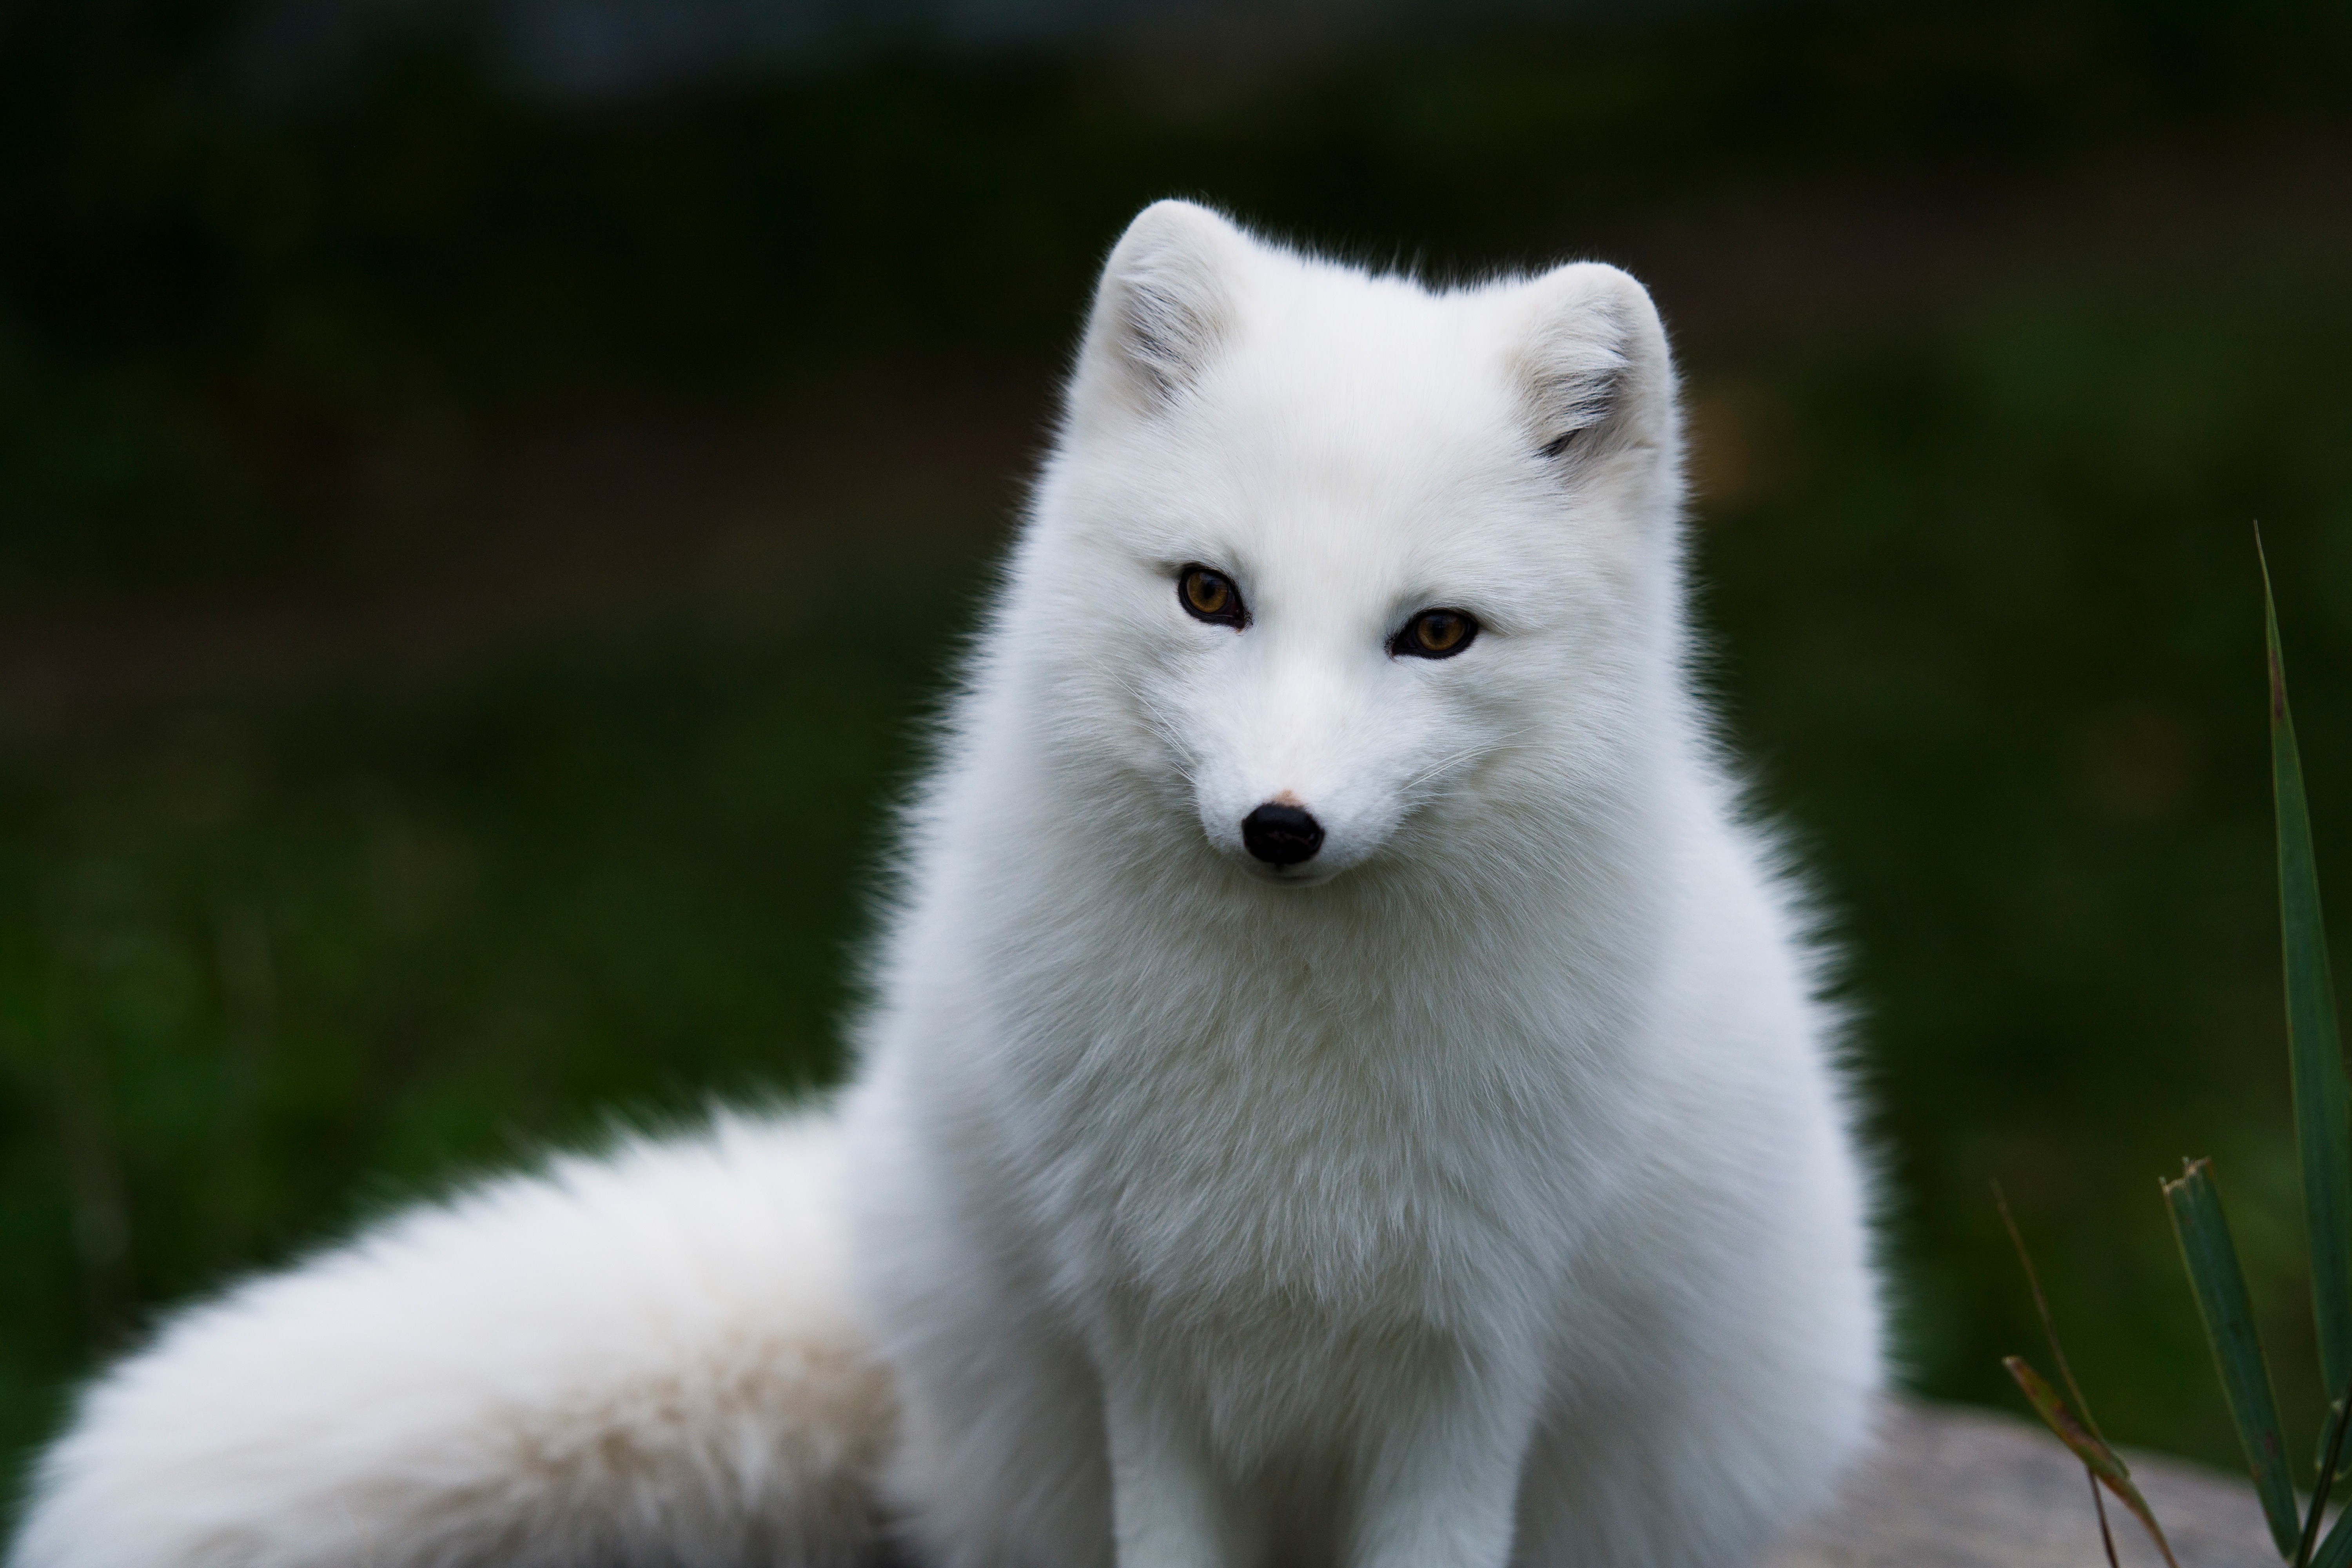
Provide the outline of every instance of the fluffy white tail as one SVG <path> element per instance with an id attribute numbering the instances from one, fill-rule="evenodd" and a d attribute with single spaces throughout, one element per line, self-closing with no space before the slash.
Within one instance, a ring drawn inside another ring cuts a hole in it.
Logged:
<path id="1" fill-rule="evenodd" d="M 877 1551 L 873 1484 L 891 1444 L 896 1408 L 888 1375 L 872 1355 L 849 1299 L 837 1130 L 829 1115 L 724 1119 L 688 1141 L 629 1142 L 604 1159 L 572 1158 L 403 1215 L 294 1271 L 256 1280 L 184 1313 L 89 1389 L 72 1428 L 45 1457 L 12 1568 L 570 1568 L 587 1563 L 840 1567 Z"/>

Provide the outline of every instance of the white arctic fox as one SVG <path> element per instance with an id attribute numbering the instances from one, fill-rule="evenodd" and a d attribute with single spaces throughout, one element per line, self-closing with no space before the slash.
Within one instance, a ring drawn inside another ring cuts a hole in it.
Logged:
<path id="1" fill-rule="evenodd" d="M 191 1310 L 97 1384 L 38 1473 L 16 1568 L 436 1568 L 849 1563 L 889 1551 L 939 1568 L 1399 1568 L 1738 1563 L 1823 1493 L 1863 1435 L 1882 1362 L 1864 1197 L 1801 919 L 1715 752 L 1687 666 L 1676 395 L 1664 331 L 1639 285 L 1597 264 L 1438 293 L 1270 247 L 1196 205 L 1164 202 L 1139 216 L 1109 258 L 1031 513 L 917 808 L 855 1082 L 839 1107 L 566 1163 L 390 1222 L 345 1248 Z"/>

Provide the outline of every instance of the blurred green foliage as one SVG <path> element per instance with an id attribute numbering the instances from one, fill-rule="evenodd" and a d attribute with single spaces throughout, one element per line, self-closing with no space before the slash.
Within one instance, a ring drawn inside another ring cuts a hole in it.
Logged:
<path id="1" fill-rule="evenodd" d="M 644 1121 L 827 1081 L 889 790 L 906 773 L 912 720 L 962 615 L 956 574 L 900 582 L 806 639 L 661 623 L 619 641 L 499 661 L 433 689 L 322 696 L 285 706 L 194 705 L 0 752 L 0 1250 L 19 1262 L 0 1310 L 0 1439 L 16 1447 L 50 1422 L 61 1374 L 127 1339 L 152 1303 L 184 1299 L 392 1201 L 555 1140 L 591 1139 L 615 1115 Z"/>
<path id="2" fill-rule="evenodd" d="M 494 454 L 572 418 L 798 420 L 861 389 L 997 374 L 1039 401 L 1107 242 L 1144 199 L 1193 191 L 1287 233 L 1445 270 L 1662 242 L 1681 214 L 1943 200 L 1959 234 L 1990 191 L 2069 189 L 2107 169 L 2307 152 L 2341 197 L 2348 30 L 2340 13 L 2296 6 L 1754 6 L 1645 24 L 1464 34 L 1255 66 L 1097 52 L 856 57 L 607 102 L 533 100 L 450 41 L 421 37 L 307 95 L 258 92 L 233 67 L 238 5 L 114 2 L 0 16 L 0 632 L 266 594 L 334 605 L 464 543 Z M 1849 954 L 1856 1047 L 1889 1173 L 1888 1229 L 1912 1381 L 1932 1394 L 2009 1403 L 1997 1359 L 2035 1335 L 1986 1186 L 2006 1183 L 2111 1434 L 2230 1461 L 2234 1447 L 2155 1186 L 2183 1152 L 2212 1153 L 2227 1183 L 2290 1426 L 2317 1422 L 2283 1071 L 2252 519 L 2272 542 L 2323 866 L 2352 841 L 2352 323 L 2335 231 L 2298 216 L 2166 259 L 2044 236 L 2050 260 L 1895 311 L 1795 310 L 1733 309 L 1688 348 L 1701 451 L 1701 562 L 1729 728 L 1802 849 Z M 55 1425 L 68 1381 L 169 1304 L 321 1241 L 381 1205 L 625 1114 L 660 1116 L 827 1077 L 892 792 L 976 592 L 992 520 L 946 516 L 926 552 L 826 555 L 721 616 L 688 603 L 529 633 L 400 679 L 354 674 L 40 702 L 0 687 L 0 1438 L 17 1453 Z M 426 494 L 385 489 L 387 453 L 453 451 Z M 938 431 L 913 421 L 885 462 L 920 467 Z M 1675 275 L 1706 278 L 1705 226 Z"/>
<path id="3" fill-rule="evenodd" d="M 105 577 L 293 568 L 317 554 L 317 520 L 388 426 L 523 418 L 562 403 L 619 396 L 728 404 L 939 358 L 1053 363 L 1103 248 L 1139 205 L 1171 192 L 1202 194 L 1288 233 L 1369 256 L 1477 267 L 1596 247 L 1663 202 L 1719 195 L 1771 205 L 1832 179 L 1874 195 L 2032 178 L 2136 148 L 2338 118 L 2352 27 L 2338 9 L 2289 5 L 1735 5 L 1642 26 L 1519 26 L 1275 61 L 1178 52 L 865 56 L 622 100 L 552 105 L 509 91 L 460 41 L 421 33 L 308 91 L 255 84 L 234 47 L 257 6 L 227 0 L 109 0 L 90 5 L 16 7 L 0 20 L 0 152 L 9 174 L 0 249 L 0 545 Z"/>
<path id="4" fill-rule="evenodd" d="M 2280 1008 L 2260 596 L 2251 520 L 2261 517 L 2279 581 L 2319 844 L 2352 843 L 2352 389 L 2331 365 L 2352 347 L 2352 304 L 2320 268 L 2217 280 L 2195 294 L 2026 296 L 1799 366 L 1758 367 L 1774 394 L 1771 459 L 1786 472 L 1752 504 L 1711 516 L 1705 553 L 1735 731 L 1759 758 L 1767 798 L 1794 821 L 1849 948 L 1861 1062 L 1887 1140 L 1907 1351 L 1922 1387 L 2006 1404 L 1997 1355 L 2040 1342 L 1986 1188 L 2007 1185 L 2042 1267 L 2077 1369 L 2111 1435 L 2235 1462 L 2156 1184 L 2184 1154 L 2212 1153 L 2231 1190 L 2291 1422 L 2315 1430 L 2321 1404 L 2308 1318 Z"/>

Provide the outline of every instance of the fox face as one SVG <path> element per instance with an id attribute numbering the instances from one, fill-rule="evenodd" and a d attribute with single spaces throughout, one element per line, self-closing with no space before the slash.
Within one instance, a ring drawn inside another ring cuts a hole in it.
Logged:
<path id="1" fill-rule="evenodd" d="M 1445 292 L 1305 258 L 1257 241 L 1202 207 L 1164 202 L 1140 216 L 1108 259 L 1016 575 L 1024 658 L 1038 662 L 1058 754 L 1153 844 L 1181 820 L 1231 874 L 1276 887 L 1316 887 L 1367 864 L 1513 854 L 1506 826 L 1514 799 L 1559 795 L 1514 787 L 1524 773 L 1612 768 L 1641 683 L 1672 684 L 1677 440 L 1671 373 L 1657 317 L 1638 284 L 1610 267 L 1570 265 L 1537 279 Z"/>

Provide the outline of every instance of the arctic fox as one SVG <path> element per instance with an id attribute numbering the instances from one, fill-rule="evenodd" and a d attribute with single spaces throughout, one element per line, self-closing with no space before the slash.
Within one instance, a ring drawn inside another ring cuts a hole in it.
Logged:
<path id="1" fill-rule="evenodd" d="M 916 805 L 852 1084 L 836 1105 L 557 1165 L 394 1221 L 341 1250 L 191 1310 L 97 1384 L 40 1469 L 15 1568 L 462 1568 L 496 1564 L 846 1564 L 888 1553 L 936 1568 L 1475 1568 L 1738 1563 L 1817 1500 L 1864 1436 L 1882 1361 L 1866 1200 L 1803 915 L 1717 755 L 1688 667 L 1677 399 L 1664 332 L 1641 286 L 1600 264 L 1437 291 L 1267 244 L 1201 206 L 1169 201 L 1141 214 L 1109 257 L 1028 517 Z"/>

